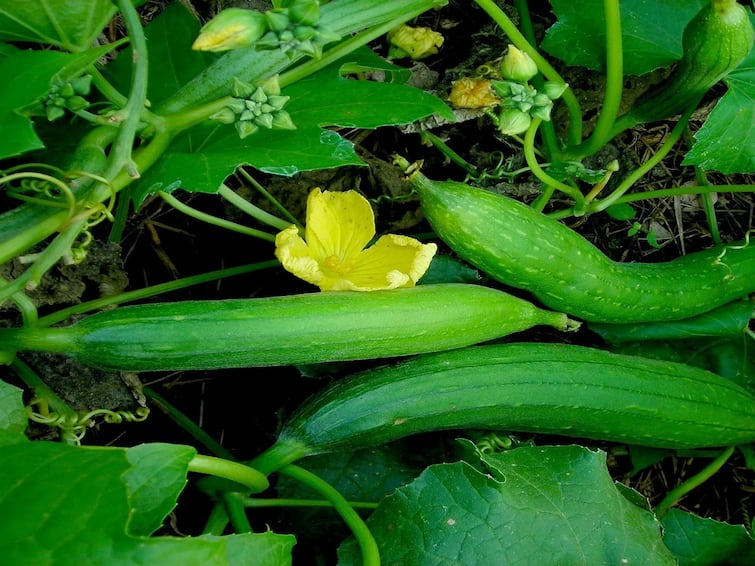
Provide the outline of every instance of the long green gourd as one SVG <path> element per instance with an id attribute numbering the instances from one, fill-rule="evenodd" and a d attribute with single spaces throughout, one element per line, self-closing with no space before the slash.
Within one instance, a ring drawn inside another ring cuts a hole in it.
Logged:
<path id="1" fill-rule="evenodd" d="M 575 345 L 544 343 L 511 343 L 477 346 L 415 357 L 396 365 L 368 370 L 337 382 L 303 404 L 288 420 L 274 445 L 249 463 L 265 475 L 305 456 L 337 451 L 349 451 L 384 444 L 410 435 L 448 429 L 498 429 L 506 431 L 552 434 L 672 449 L 737 445 L 755 441 L 755 397 L 736 384 L 712 373 L 681 364 L 613 353 Z"/>
<path id="2" fill-rule="evenodd" d="M 101 368 L 134 371 L 214 369 L 259 366 L 273 366 L 381 358 L 437 351 L 465 346 L 502 337 L 538 325 L 548 325 L 564 330 L 576 329 L 576 323 L 563 314 L 540 309 L 528 302 L 498 290 L 472 284 L 437 284 L 388 291 L 311 293 L 287 296 L 219 301 L 191 301 L 122 307 L 89 316 L 68 327 L 0 329 L 0 350 L 64 352 L 89 365 Z"/>
<path id="3" fill-rule="evenodd" d="M 417 171 L 410 173 L 409 180 L 419 195 L 423 211 L 437 235 L 458 255 L 498 281 L 531 293 L 545 306 L 591 322 L 620 323 L 677 320 L 700 314 L 755 291 L 755 244 L 730 245 L 694 253 L 663 263 L 625 263 L 613 261 L 575 231 L 513 199 L 453 181 L 432 181 Z"/>

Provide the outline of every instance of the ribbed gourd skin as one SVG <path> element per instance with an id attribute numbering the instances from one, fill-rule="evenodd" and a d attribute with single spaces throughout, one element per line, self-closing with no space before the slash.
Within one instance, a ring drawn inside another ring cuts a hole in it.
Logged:
<path id="1" fill-rule="evenodd" d="M 575 231 L 513 199 L 453 181 L 433 181 L 416 171 L 409 180 L 420 196 L 423 212 L 436 233 L 455 253 L 499 282 L 529 292 L 547 307 L 590 322 L 619 323 L 678 320 L 700 314 L 755 291 L 755 243 L 726 246 L 694 253 L 663 263 L 625 263 L 613 261 Z"/>
<path id="2" fill-rule="evenodd" d="M 333 451 L 344 451 L 379 445 L 414 434 L 447 429 L 476 428 L 561 435 L 671 449 L 714 447 L 749 443 L 755 440 L 755 397 L 732 382 L 710 372 L 681 364 L 618 354 L 582 346 L 550 343 L 512 343 L 475 346 L 452 351 L 418 356 L 398 364 L 369 370 L 337 382 L 304 404 L 291 416 L 272 451 L 285 460 L 288 448 L 296 457 Z M 266 456 L 257 462 L 264 467 Z"/>
<path id="3" fill-rule="evenodd" d="M 274 297 L 220 301 L 191 301 L 122 307 L 90 316 L 69 327 L 45 329 L 0 329 L 0 343 L 13 351 L 34 350 L 65 352 L 86 364 L 100 368 L 133 371 L 220 369 L 241 367 L 274 366 L 371 359 L 440 351 L 492 340 L 539 325 L 548 325 L 563 330 L 572 329 L 572 322 L 563 314 L 540 309 L 529 302 L 493 288 L 469 284 L 437 284 L 385 291 L 311 293 Z"/>

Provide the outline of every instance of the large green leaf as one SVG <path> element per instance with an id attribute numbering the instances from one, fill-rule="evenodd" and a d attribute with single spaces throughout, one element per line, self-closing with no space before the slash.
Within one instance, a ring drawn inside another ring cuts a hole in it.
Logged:
<path id="1" fill-rule="evenodd" d="M 108 21 L 116 13 L 116 6 L 109 0 L 24 0 L 0 2 L 0 40 L 9 41 L 35 42 L 56 46 L 71 51 L 81 51 L 90 47 L 97 36 Z M 146 0 L 133 3 L 140 4 Z"/>
<path id="2" fill-rule="evenodd" d="M 222 182 L 240 165 L 250 165 L 262 171 L 280 175 L 292 175 L 299 172 L 349 165 L 364 165 L 354 150 L 353 144 L 326 126 L 339 126 L 345 128 L 376 128 L 380 126 L 410 123 L 436 113 L 452 121 L 454 115 L 441 100 L 421 90 L 402 84 L 351 79 L 341 75 L 341 66 L 359 62 L 359 54 L 350 57 L 288 87 L 282 94 L 292 97 L 285 108 L 296 125 L 296 130 L 261 130 L 241 141 L 232 126 L 209 125 L 196 128 L 176 140 L 161 159 L 140 180 L 133 199 L 137 205 L 149 194 L 157 190 L 171 191 L 179 187 L 192 192 L 216 192 Z"/>
<path id="3" fill-rule="evenodd" d="M 696 165 L 706 169 L 716 170 L 725 174 L 755 172 L 755 48 L 745 60 L 732 72 L 725 79 L 728 89 L 716 105 L 701 128 L 695 134 L 695 143 L 683 160 L 684 165 Z M 755 15 L 750 18 L 755 20 Z"/>
<path id="4" fill-rule="evenodd" d="M 174 465 L 178 453 L 186 455 L 187 447 L 156 445 L 148 449 L 135 449 L 141 454 L 131 455 L 127 449 L 94 447 L 81 448 L 46 442 L 27 442 L 0 448 L 0 526 L 0 560 L 5 564 L 64 565 L 85 564 L 146 564 L 217 565 L 250 563 L 250 556 L 265 558 L 253 563 L 274 566 L 289 564 L 293 537 L 271 533 L 225 537 L 172 538 L 168 537 L 137 537 L 128 532 L 127 523 L 134 514 L 144 516 L 136 522 L 147 525 L 144 514 L 154 515 L 155 509 L 144 511 L 149 490 L 142 482 L 149 474 L 166 473 L 176 478 L 185 479 L 187 469 L 185 465 Z M 142 473 L 135 473 L 132 468 L 142 466 L 149 468 Z"/>
<path id="5" fill-rule="evenodd" d="M 481 473 L 465 463 L 435 465 L 428 468 L 412 483 L 383 500 L 367 522 L 378 543 L 383 562 L 401 564 L 567 564 L 571 565 L 620 564 L 671 565 L 675 562 L 661 540 L 660 526 L 652 513 L 631 503 L 616 486 L 607 471 L 604 453 L 577 446 L 523 447 L 483 458 L 492 475 Z M 359 564 L 358 552 L 351 539 L 339 549 L 340 564 Z"/>
<path id="6" fill-rule="evenodd" d="M 707 0 L 622 0 L 620 4 L 622 28 L 622 44 L 624 56 L 624 74 L 641 75 L 668 65 L 681 58 L 682 52 L 681 40 L 684 27 Z M 605 22 L 603 0 L 584 0 L 577 2 L 570 0 L 550 0 L 558 20 L 547 32 L 541 47 L 569 65 L 586 67 L 592 70 L 603 70 L 605 61 Z"/>
<path id="7" fill-rule="evenodd" d="M 742 566 L 755 564 L 755 541 L 743 525 L 733 525 L 701 517 L 673 508 L 662 521 L 664 532 L 664 542 L 671 550 L 677 559 L 679 566 L 715 566 L 725 564 L 731 566 Z"/>

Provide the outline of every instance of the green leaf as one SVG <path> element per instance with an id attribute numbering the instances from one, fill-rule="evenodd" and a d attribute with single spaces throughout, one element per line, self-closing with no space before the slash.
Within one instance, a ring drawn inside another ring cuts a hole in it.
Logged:
<path id="1" fill-rule="evenodd" d="M 755 315 L 755 302 L 749 299 L 742 299 L 722 306 L 697 316 L 676 321 L 654 322 L 639 324 L 624 324 L 588 323 L 588 328 L 599 335 L 608 342 L 615 343 L 642 341 L 674 340 L 716 336 L 741 337 L 748 327 L 750 321 Z"/>
<path id="2" fill-rule="evenodd" d="M 436 254 L 433 258 L 429 268 L 419 281 L 419 284 L 460 283 L 479 283 L 482 279 L 480 272 L 473 268 L 468 264 L 456 258 L 446 254 Z"/>
<path id="3" fill-rule="evenodd" d="M 13 84 L 0 91 L 0 129 L 4 134 L 0 139 L 0 159 L 15 156 L 32 150 L 44 148 L 45 144 L 35 131 L 34 122 L 26 115 L 26 111 L 37 103 L 49 91 L 52 84 L 59 81 L 67 81 L 80 75 L 90 65 L 109 51 L 112 46 L 103 46 L 75 54 L 68 54 L 51 51 L 20 50 L 10 45 L 0 43 L 0 76 L 14 76 Z"/>
<path id="4" fill-rule="evenodd" d="M 107 564 L 131 565 L 146 564 L 216 565 L 253 563 L 268 566 L 289 564 L 293 537 L 270 532 L 259 535 L 238 535 L 233 537 L 153 538 L 131 536 L 126 530 L 130 515 L 140 512 L 131 504 L 143 501 L 145 492 L 133 491 L 135 474 L 130 486 L 122 479 L 133 470 L 128 451 L 120 448 L 76 447 L 46 442 L 27 442 L 22 444 L 0 447 L 0 513 L 6 520 L 0 521 L 0 553 L 3 563 L 44 565 Z M 170 461 L 185 447 L 168 448 L 164 446 L 137 452 L 135 466 L 145 465 L 153 471 L 159 467 L 170 469 L 170 464 L 156 467 L 156 457 L 162 453 Z M 250 557 L 265 557 L 261 562 Z"/>
<path id="5" fill-rule="evenodd" d="M 24 434 L 27 426 L 27 416 L 22 397 L 24 391 L 4 381 L 0 380 L 0 446 L 27 440 Z"/>
<path id="6" fill-rule="evenodd" d="M 695 142 L 684 158 L 682 165 L 696 165 L 705 169 L 718 171 L 725 174 L 755 172 L 755 50 L 752 50 L 747 58 L 731 73 L 725 79 L 728 89 L 715 106 L 703 125 L 694 135 Z"/>
<path id="7" fill-rule="evenodd" d="M 3 2 L 0 8 L 0 40 L 43 43 L 59 47 L 73 52 L 85 50 L 90 47 L 103 28 L 116 12 L 115 4 L 109 0 L 25 0 L 16 2 Z M 136 6 L 143 4 L 146 0 L 133 1 Z"/>
<path id="8" fill-rule="evenodd" d="M 186 475 L 188 464 L 197 453 L 193 447 L 178 445 L 153 443 L 140 445 L 127 449 L 128 462 L 133 466 L 123 477 L 128 487 L 131 515 L 128 525 L 128 533 L 135 536 L 148 536 L 158 529 L 167 515 L 175 506 L 178 497 L 186 484 Z"/>
<path id="9" fill-rule="evenodd" d="M 701 0 L 621 0 L 622 43 L 624 58 L 624 73 L 628 75 L 640 75 L 671 64 L 682 57 L 682 34 L 685 26 L 706 2 Z M 570 0 L 551 0 L 551 7 L 559 20 L 547 30 L 542 46 L 544 50 L 572 66 L 581 66 L 600 71 L 604 70 L 606 46 L 603 0 L 585 0 L 578 2 Z"/>
<path id="10" fill-rule="evenodd" d="M 378 543 L 383 562 L 402 564 L 619 564 L 670 565 L 675 562 L 661 540 L 660 526 L 651 513 L 633 504 L 617 489 L 606 468 L 605 454 L 577 446 L 521 447 L 497 455 L 483 456 L 492 476 L 480 473 L 464 462 L 430 466 L 414 481 L 383 500 L 367 522 Z M 340 565 L 356 564 L 360 561 L 353 540 L 349 540 L 339 550 Z"/>
<path id="11" fill-rule="evenodd" d="M 59 72 L 76 57 L 69 54 L 51 51 L 23 51 L 6 44 L 0 43 L 0 76 L 13 77 L 13 83 L 0 90 L 0 130 L 3 134 L 0 138 L 0 159 L 19 155 L 25 152 L 44 147 L 43 143 L 34 131 L 33 122 L 18 111 L 36 101 L 49 90 L 51 78 Z"/>
<path id="12" fill-rule="evenodd" d="M 732 566 L 755 564 L 755 541 L 743 525 L 733 525 L 698 516 L 673 508 L 662 521 L 664 532 L 664 542 L 677 558 L 679 566 L 714 566 L 724 564 Z"/>
<path id="13" fill-rule="evenodd" d="M 611 218 L 618 220 L 629 220 L 633 219 L 636 215 L 636 211 L 630 204 L 626 203 L 619 203 L 608 207 L 605 211 Z"/>
<path id="14" fill-rule="evenodd" d="M 439 99 L 421 90 L 401 84 L 355 80 L 343 77 L 340 72 L 343 61 L 327 67 L 321 71 L 284 89 L 281 94 L 292 97 L 285 107 L 296 126 L 297 130 L 274 130 L 262 129 L 241 141 L 233 127 L 225 125 L 200 126 L 179 137 L 163 156 L 141 179 L 133 197 L 137 206 L 150 194 L 158 190 L 171 191 L 180 187 L 187 191 L 215 193 L 223 181 L 239 166 L 250 165 L 264 172 L 287 176 L 301 172 L 350 165 L 365 165 L 356 154 L 352 143 L 325 126 L 369 129 L 387 125 L 407 124 L 436 113 L 450 120 L 454 119 L 451 110 Z M 358 54 L 344 62 L 358 61 Z"/>

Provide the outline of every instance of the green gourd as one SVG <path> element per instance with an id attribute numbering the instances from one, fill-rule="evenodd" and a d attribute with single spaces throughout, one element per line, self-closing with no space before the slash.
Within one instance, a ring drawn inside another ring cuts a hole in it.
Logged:
<path id="1" fill-rule="evenodd" d="M 703 313 L 755 291 L 755 244 L 729 245 L 694 253 L 663 263 L 627 263 L 613 261 L 577 232 L 513 199 L 454 181 L 432 181 L 416 170 L 408 179 L 419 195 L 423 212 L 436 233 L 456 254 L 499 282 L 530 292 L 545 306 L 590 322 L 621 323 L 678 320 Z"/>
<path id="2" fill-rule="evenodd" d="M 398 364 L 371 369 L 336 382 L 301 405 L 287 421 L 274 445 L 249 463 L 266 475 L 300 458 L 321 453 L 353 450 L 384 444 L 410 435 L 448 429 L 496 429 L 505 431 L 552 434 L 672 449 L 737 445 L 755 441 L 755 397 L 741 387 L 715 374 L 682 364 L 618 354 L 581 346 L 547 343 L 513 343 L 475 346 L 439 353 L 418 356 Z"/>
<path id="3" fill-rule="evenodd" d="M 133 371 L 178 370 L 200 370 L 260 366 L 274 366 L 381 358 L 445 350 L 495 339 L 539 325 L 549 325 L 566 331 L 579 326 L 562 314 L 539 309 L 527 301 L 488 287 L 468 284 L 436 284 L 386 291 L 312 293 L 265 298 L 209 301 L 190 301 L 121 307 L 89 316 L 68 327 L 0 329 L 0 350 L 64 352 L 86 364 L 100 368 Z"/>

